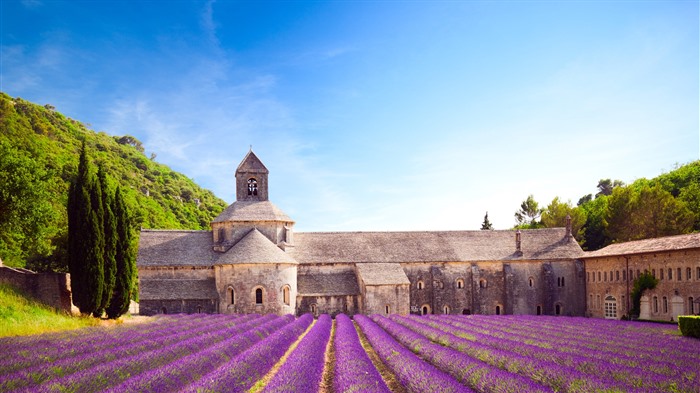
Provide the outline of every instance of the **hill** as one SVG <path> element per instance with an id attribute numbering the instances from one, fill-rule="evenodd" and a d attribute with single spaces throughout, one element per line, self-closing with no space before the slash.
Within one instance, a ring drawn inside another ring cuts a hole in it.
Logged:
<path id="1" fill-rule="evenodd" d="M 110 177 L 113 187 L 121 187 L 133 219 L 134 228 L 207 229 L 212 219 L 228 205 L 209 190 L 203 189 L 185 176 L 145 156 L 141 142 L 132 136 L 114 136 L 91 130 L 80 122 L 66 117 L 49 105 L 41 106 L 0 93 L 0 185 L 0 249 L 0 257 L 7 265 L 27 267 L 38 270 L 64 270 L 67 221 L 66 203 L 69 185 L 76 173 L 81 145 L 85 140 L 93 165 L 102 165 Z"/>

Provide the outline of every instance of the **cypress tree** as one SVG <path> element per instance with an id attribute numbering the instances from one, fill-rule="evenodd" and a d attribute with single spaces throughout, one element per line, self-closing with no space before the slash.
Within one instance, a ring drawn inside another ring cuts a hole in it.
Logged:
<path id="1" fill-rule="evenodd" d="M 83 142 L 79 160 L 78 172 L 69 189 L 68 208 L 68 263 L 71 276 L 71 287 L 74 304 L 84 313 L 89 313 L 93 311 L 88 309 L 88 290 L 86 284 L 86 272 L 85 263 L 87 256 L 87 243 L 82 236 L 88 232 L 87 224 L 90 207 L 90 197 L 87 187 L 89 180 L 89 164 L 86 151 L 85 142 Z"/>
<path id="2" fill-rule="evenodd" d="M 98 180 L 94 175 L 91 176 L 88 188 L 90 197 L 90 208 L 87 225 L 88 225 L 88 232 L 84 234 L 87 245 L 87 254 L 85 263 L 86 269 L 86 284 L 88 288 L 89 298 L 88 307 L 90 312 L 97 317 L 101 316 L 101 307 L 104 288 L 104 251 L 105 247 L 104 234 L 104 213 L 101 188 Z"/>
<path id="3" fill-rule="evenodd" d="M 102 196 L 104 247 L 103 261 L 104 277 L 102 296 L 98 313 L 101 315 L 108 306 L 110 301 L 115 283 L 116 265 L 115 258 L 117 242 L 116 219 L 113 210 L 113 203 L 114 198 L 110 192 L 105 172 L 101 165 L 98 170 L 98 175 L 97 177 Z"/>
<path id="4" fill-rule="evenodd" d="M 135 268 L 135 258 L 132 245 L 132 235 L 130 218 L 119 187 L 117 187 L 113 200 L 113 210 L 116 221 L 116 231 L 117 235 L 115 252 L 116 270 L 116 279 L 110 302 L 106 310 L 108 318 L 116 318 L 128 311 L 130 301 L 133 289 L 133 284 Z"/>

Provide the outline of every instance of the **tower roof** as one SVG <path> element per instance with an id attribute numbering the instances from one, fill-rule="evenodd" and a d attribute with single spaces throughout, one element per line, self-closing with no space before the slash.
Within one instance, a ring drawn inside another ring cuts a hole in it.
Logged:
<path id="1" fill-rule="evenodd" d="M 271 221 L 292 222 L 294 221 L 270 201 L 236 201 L 228 207 L 212 221 L 213 223 L 237 221 L 240 222 L 263 221 Z"/>
<path id="2" fill-rule="evenodd" d="M 237 168 L 236 174 L 241 173 L 260 173 L 269 174 L 268 170 L 262 162 L 255 154 L 251 149 L 246 155 Z"/>
<path id="3" fill-rule="evenodd" d="M 219 257 L 215 264 L 261 263 L 270 263 L 277 264 L 281 263 L 292 264 L 298 264 L 295 260 L 274 244 L 257 229 L 251 229 L 249 233 L 224 254 Z"/>

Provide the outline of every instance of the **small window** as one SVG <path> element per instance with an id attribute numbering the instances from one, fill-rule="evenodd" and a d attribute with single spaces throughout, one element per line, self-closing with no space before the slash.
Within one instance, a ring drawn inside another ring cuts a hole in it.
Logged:
<path id="1" fill-rule="evenodd" d="M 540 305 L 539 304 L 536 308 L 536 315 L 541 315 L 542 313 L 542 309 Z"/>
<path id="2" fill-rule="evenodd" d="M 598 282 L 601 282 L 602 280 L 602 274 L 599 270 L 598 275 Z"/>
<path id="3" fill-rule="evenodd" d="M 696 280 L 700 280 L 700 267 L 697 267 L 696 270 Z"/>
<path id="4" fill-rule="evenodd" d="M 460 279 L 457 279 L 456 283 L 457 285 L 457 289 L 463 289 L 464 287 L 464 280 Z"/>
<path id="5" fill-rule="evenodd" d="M 487 288 L 487 280 L 485 279 L 480 279 L 479 282 L 479 287 L 482 288 Z"/>
<path id="6" fill-rule="evenodd" d="M 694 308 L 694 299 L 693 297 L 689 297 L 688 300 L 688 310 L 687 314 L 691 315 L 694 314 L 695 314 Z"/>
<path id="7" fill-rule="evenodd" d="M 655 296 L 653 298 L 653 311 L 654 313 L 658 313 L 659 311 L 658 302 L 658 298 L 659 297 Z"/>
<path id="8" fill-rule="evenodd" d="M 564 287 L 565 285 L 565 277 L 561 277 L 561 286 Z M 612 279 L 612 276 L 611 277 Z"/>
<path id="9" fill-rule="evenodd" d="M 590 282 L 590 272 L 587 272 L 587 282 Z"/>
<path id="10" fill-rule="evenodd" d="M 555 307 L 555 315 L 561 315 L 562 311 L 562 308 L 560 304 L 556 304 Z"/>
<path id="11" fill-rule="evenodd" d="M 530 288 L 534 287 L 534 279 L 535 278 L 531 277 L 528 279 L 528 283 Z"/>
<path id="12" fill-rule="evenodd" d="M 310 310 L 311 314 L 313 314 L 315 316 L 317 312 L 317 308 L 316 304 L 311 304 L 310 306 Z"/>
<path id="13" fill-rule="evenodd" d="M 390 305 L 386 305 L 385 308 L 385 314 L 388 314 L 386 315 L 390 314 Z"/>
<path id="14" fill-rule="evenodd" d="M 202 312 L 202 308 L 203 307 L 199 306 L 197 308 L 197 313 L 201 313 Z"/>
<path id="15" fill-rule="evenodd" d="M 500 306 L 497 305 L 495 311 L 496 315 L 500 315 L 501 314 L 501 310 Z"/>
<path id="16" fill-rule="evenodd" d="M 668 313 L 668 302 L 667 297 L 664 296 L 662 299 L 663 309 L 663 313 Z"/>
<path id="17" fill-rule="evenodd" d="M 447 315 L 450 314 L 450 307 L 447 305 L 446 304 L 443 308 L 443 314 Z"/>
<path id="18" fill-rule="evenodd" d="M 257 288 L 255 291 L 255 299 L 256 305 L 260 305 L 263 304 L 263 291 L 261 288 Z"/>
<path id="19" fill-rule="evenodd" d="M 673 270 L 672 268 L 668 268 L 668 279 L 671 280 L 673 279 L 673 274 L 672 276 Z"/>
<path id="20" fill-rule="evenodd" d="M 654 269 L 652 269 L 652 275 L 655 279 L 656 277 L 656 270 Z"/>
<path id="21" fill-rule="evenodd" d="M 626 271 L 627 270 L 623 270 L 622 273 L 622 277 L 623 281 L 626 281 L 627 280 Z"/>
<path id="22" fill-rule="evenodd" d="M 417 284 L 417 288 L 418 290 L 422 290 L 424 288 L 424 284 L 423 281 L 418 281 Z"/>
<path id="23" fill-rule="evenodd" d="M 288 286 L 284 286 L 283 289 L 283 300 L 285 305 L 290 305 L 290 287 Z"/>
<path id="24" fill-rule="evenodd" d="M 692 271 L 690 267 L 686 268 L 686 274 L 687 280 L 691 280 L 692 278 Z"/>
<path id="25" fill-rule="evenodd" d="M 660 269 L 659 271 L 660 275 L 660 280 L 664 280 L 664 269 Z"/>
<path id="26" fill-rule="evenodd" d="M 229 286 L 227 290 L 228 294 L 228 296 L 227 296 L 230 302 L 230 305 L 234 305 L 235 303 L 235 296 L 233 287 L 231 287 Z"/>
<path id="27" fill-rule="evenodd" d="M 680 281 L 682 280 L 682 271 L 680 267 L 678 268 L 677 269 L 677 280 Z"/>
<path id="28" fill-rule="evenodd" d="M 615 280 L 618 281 L 620 280 L 620 271 L 616 271 L 616 276 Z"/>
<path id="29" fill-rule="evenodd" d="M 599 309 L 601 308 L 601 297 L 598 293 L 598 295 L 596 295 L 596 308 Z"/>
<path id="30" fill-rule="evenodd" d="M 248 195 L 250 196 L 254 196 L 258 195 L 258 190 L 257 181 L 255 178 L 251 178 L 249 179 L 248 180 Z"/>
<path id="31" fill-rule="evenodd" d="M 607 282 L 607 272 L 608 271 L 604 272 L 603 279 L 603 281 Z"/>
<path id="32" fill-rule="evenodd" d="M 593 298 L 593 294 L 589 294 L 589 301 L 588 308 L 591 309 L 594 307 Z"/>

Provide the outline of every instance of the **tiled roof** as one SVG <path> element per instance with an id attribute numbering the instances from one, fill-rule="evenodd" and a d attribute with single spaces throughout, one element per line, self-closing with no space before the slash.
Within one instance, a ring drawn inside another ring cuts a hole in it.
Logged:
<path id="1" fill-rule="evenodd" d="M 260 232 L 256 229 L 252 229 L 245 236 L 226 252 L 220 255 L 214 263 L 222 265 L 226 264 L 249 263 L 281 263 L 298 264 L 295 260 L 273 243 Z"/>
<path id="2" fill-rule="evenodd" d="M 352 271 L 325 273 L 321 272 L 314 274 L 298 274 L 297 281 L 298 294 L 302 296 L 331 296 L 356 295 L 360 293 L 356 276 Z"/>
<path id="3" fill-rule="evenodd" d="M 564 227 L 550 229 L 523 230 L 521 234 L 521 247 L 522 255 L 516 253 L 515 231 L 510 230 L 488 231 L 447 231 L 425 232 L 358 232 L 294 233 L 295 246 L 288 251 L 291 256 L 300 263 L 361 263 L 366 262 L 381 263 L 440 262 L 519 260 L 542 259 L 569 259 L 582 257 L 583 251 L 574 239 L 566 239 Z"/>
<path id="4" fill-rule="evenodd" d="M 137 262 L 137 266 L 212 266 L 217 256 L 212 247 L 212 231 L 159 230 L 142 230 L 140 235 Z"/>
<path id="5" fill-rule="evenodd" d="M 215 223 L 233 221 L 273 221 L 292 222 L 294 221 L 270 201 L 236 201 L 230 205 L 218 216 L 212 221 Z"/>
<path id="6" fill-rule="evenodd" d="M 659 252 L 666 252 L 676 250 L 695 249 L 700 248 L 700 233 L 693 233 L 691 234 L 665 237 L 648 239 L 612 244 L 602 249 L 590 252 L 586 252 L 583 258 L 588 258 L 612 256 L 635 254 Z"/>
<path id="7" fill-rule="evenodd" d="M 187 300 L 198 299 L 218 299 L 218 295 L 216 291 L 216 287 L 213 277 L 212 279 L 198 280 L 173 279 L 151 280 L 140 280 L 139 287 L 140 292 L 139 297 L 143 300 L 176 300 L 183 299 Z"/>
<path id="8" fill-rule="evenodd" d="M 411 284 L 400 264 L 396 263 L 366 263 L 364 264 L 358 264 L 357 269 L 360 276 L 365 285 L 390 285 Z"/>

